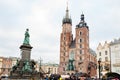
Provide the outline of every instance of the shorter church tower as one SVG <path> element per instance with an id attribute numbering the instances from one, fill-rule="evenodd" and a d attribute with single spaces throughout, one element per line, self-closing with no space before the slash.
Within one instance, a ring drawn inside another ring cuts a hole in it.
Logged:
<path id="1" fill-rule="evenodd" d="M 84 72 L 87 73 L 87 68 L 89 60 L 89 26 L 88 28 L 86 21 L 85 23 L 85 18 L 83 13 L 81 16 L 81 19 L 78 25 L 76 25 L 76 30 L 75 28 L 76 32 L 76 36 L 75 41 L 76 39 L 75 43 L 76 41 L 75 45 L 76 43 L 76 56 L 75 54 L 76 61 L 75 59 L 76 70 L 80 72 Z"/>

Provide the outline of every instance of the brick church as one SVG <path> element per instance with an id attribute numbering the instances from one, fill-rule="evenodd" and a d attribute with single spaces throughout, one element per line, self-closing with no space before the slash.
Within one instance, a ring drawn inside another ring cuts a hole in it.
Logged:
<path id="1" fill-rule="evenodd" d="M 80 22 L 76 25 L 75 32 L 75 38 L 73 38 L 72 29 L 72 20 L 69 15 L 69 11 L 67 6 L 66 10 L 66 14 L 64 18 L 63 17 L 62 26 L 62 31 L 60 37 L 60 61 L 59 70 L 58 70 L 60 74 L 66 74 L 70 72 L 76 73 L 75 72 L 85 73 L 91 76 L 96 76 L 96 67 L 97 69 L 96 62 L 97 62 L 96 59 L 96 54 L 91 48 L 90 50 L 89 43 L 89 28 L 86 22 L 85 23 L 85 19 L 84 14 L 81 14 Z"/>

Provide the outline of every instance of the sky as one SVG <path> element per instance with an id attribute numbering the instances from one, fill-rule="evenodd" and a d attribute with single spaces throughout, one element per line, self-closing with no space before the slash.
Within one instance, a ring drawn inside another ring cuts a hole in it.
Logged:
<path id="1" fill-rule="evenodd" d="M 75 38 L 75 29 L 76 25 L 80 22 L 80 16 L 83 12 L 85 16 L 85 21 L 86 21 L 89 27 L 89 34 L 90 38 L 89 43 L 90 41 L 90 48 L 94 49 L 95 51 L 99 43 L 100 42 L 104 43 L 106 41 L 110 41 L 116 38 L 116 39 L 120 38 L 120 4 L 119 6 L 120 0 L 5 0 L 0 0 L 0 56 L 9 57 L 20 57 L 20 51 L 19 47 L 23 44 L 24 36 L 24 35 L 26 28 L 29 28 L 30 39 L 30 43 L 33 48 L 31 52 L 31 58 L 37 60 L 39 60 L 41 56 L 41 58 L 43 63 L 51 62 L 55 63 L 59 63 L 60 47 L 60 34 L 62 31 L 62 20 L 65 15 L 66 5 L 67 7 L 67 1 L 68 1 L 68 6 L 70 15 L 72 19 L 72 32 Z"/>

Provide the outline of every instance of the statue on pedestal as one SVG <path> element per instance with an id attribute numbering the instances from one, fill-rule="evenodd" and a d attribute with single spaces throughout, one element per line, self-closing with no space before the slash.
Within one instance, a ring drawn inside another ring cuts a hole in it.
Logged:
<path id="1" fill-rule="evenodd" d="M 76 61 L 74 59 L 74 51 L 71 51 L 69 58 L 68 66 L 67 70 L 70 71 L 74 71 L 74 63 L 72 62 Z"/>
<path id="2" fill-rule="evenodd" d="M 74 60 L 69 60 L 68 66 L 68 70 L 73 71 L 74 69 L 74 65 L 73 64 Z"/>
<path id="3" fill-rule="evenodd" d="M 28 31 L 30 30 L 28 29 L 26 29 L 25 36 L 23 44 L 28 45 L 29 45 L 29 38 L 30 36 Z"/>
<path id="4" fill-rule="evenodd" d="M 43 79 L 43 74 L 44 76 L 43 72 L 39 71 L 41 72 L 36 71 L 35 66 L 36 62 L 35 61 L 30 59 L 31 55 L 31 49 L 33 48 L 30 44 L 30 39 L 29 41 L 30 36 L 28 31 L 30 30 L 28 29 L 26 29 L 25 35 L 23 43 L 20 47 L 21 51 L 21 56 L 22 56 L 20 60 L 18 61 L 17 59 L 16 65 L 13 66 L 11 71 L 10 72 L 10 77 L 9 75 L 10 80 L 19 80 L 17 79 L 22 80 L 26 80 L 24 79 L 29 80 L 32 78 L 36 78 L 34 79 L 37 80 L 41 78 L 42 77 Z"/>

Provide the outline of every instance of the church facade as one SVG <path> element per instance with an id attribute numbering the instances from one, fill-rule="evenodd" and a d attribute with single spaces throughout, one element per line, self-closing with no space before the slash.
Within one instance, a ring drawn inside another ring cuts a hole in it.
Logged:
<path id="1" fill-rule="evenodd" d="M 89 43 L 89 26 L 88 28 L 86 21 L 85 23 L 85 19 L 84 14 L 81 14 L 81 18 L 80 22 L 76 25 L 75 32 L 75 38 L 73 38 L 72 29 L 72 20 L 69 15 L 69 11 L 67 6 L 66 13 L 66 14 L 64 18 L 63 17 L 62 26 L 62 31 L 60 37 L 60 58 L 59 73 L 62 74 L 66 74 L 70 72 L 68 71 L 77 72 L 86 73 L 91 76 L 96 76 L 96 54 L 91 48 L 90 50 Z"/>

